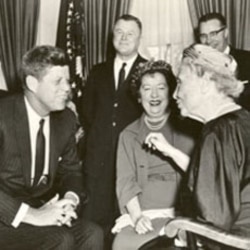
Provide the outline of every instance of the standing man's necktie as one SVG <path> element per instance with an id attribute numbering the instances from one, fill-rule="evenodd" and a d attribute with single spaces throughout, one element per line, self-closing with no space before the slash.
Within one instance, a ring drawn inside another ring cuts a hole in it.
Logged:
<path id="1" fill-rule="evenodd" d="M 37 134 L 36 145 L 35 165 L 35 168 L 34 185 L 37 185 L 43 173 L 45 158 L 45 137 L 43 132 L 44 120 L 45 119 L 41 119 L 40 122 L 40 126 Z"/>
<path id="2" fill-rule="evenodd" d="M 118 90 L 124 81 L 125 79 L 125 71 L 126 63 L 123 63 L 121 68 L 119 72 L 118 88 Z"/>

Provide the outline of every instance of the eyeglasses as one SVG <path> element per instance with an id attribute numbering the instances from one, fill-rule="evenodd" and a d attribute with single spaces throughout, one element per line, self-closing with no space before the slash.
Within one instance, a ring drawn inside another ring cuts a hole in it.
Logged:
<path id="1" fill-rule="evenodd" d="M 225 26 L 223 27 L 222 27 L 218 30 L 210 32 L 211 33 L 205 34 L 203 33 L 199 35 L 200 40 L 203 41 L 207 40 L 208 38 L 212 39 L 210 38 L 215 38 L 218 34 L 226 28 Z"/>

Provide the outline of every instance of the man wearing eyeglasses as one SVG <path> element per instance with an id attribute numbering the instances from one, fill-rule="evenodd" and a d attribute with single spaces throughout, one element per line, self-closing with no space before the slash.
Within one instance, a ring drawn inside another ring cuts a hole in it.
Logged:
<path id="1" fill-rule="evenodd" d="M 212 47 L 224 53 L 232 55 L 237 63 L 238 67 L 238 79 L 245 82 L 245 88 L 238 101 L 240 105 L 249 110 L 250 110 L 250 52 L 248 51 L 240 50 L 232 47 L 228 42 L 228 37 L 229 33 L 226 22 L 225 17 L 219 13 L 209 13 L 202 16 L 199 20 L 198 26 L 199 38 L 200 42 L 207 45 Z"/>

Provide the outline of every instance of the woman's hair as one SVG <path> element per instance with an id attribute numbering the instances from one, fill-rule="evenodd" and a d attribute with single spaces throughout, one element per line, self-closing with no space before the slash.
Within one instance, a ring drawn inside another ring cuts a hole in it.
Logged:
<path id="1" fill-rule="evenodd" d="M 208 46 L 199 44 L 195 44 L 184 50 L 182 63 L 181 67 L 187 67 L 199 77 L 203 77 L 205 74 L 208 75 L 210 80 L 216 83 L 217 90 L 222 92 L 226 95 L 235 99 L 239 97 L 244 87 L 243 83 L 236 78 L 237 70 L 237 64 L 233 57 L 227 54 L 221 52 Z"/>
<path id="2" fill-rule="evenodd" d="M 143 76 L 148 75 L 152 75 L 155 73 L 160 73 L 165 77 L 169 90 L 169 96 L 172 97 L 176 87 L 176 79 L 172 71 L 171 65 L 166 62 L 162 60 L 154 61 L 150 61 L 143 63 L 141 63 L 138 65 L 136 70 L 132 77 L 131 85 L 131 89 L 132 93 L 137 99 L 140 97 L 139 92 L 140 86 L 141 88 L 142 80 Z"/>

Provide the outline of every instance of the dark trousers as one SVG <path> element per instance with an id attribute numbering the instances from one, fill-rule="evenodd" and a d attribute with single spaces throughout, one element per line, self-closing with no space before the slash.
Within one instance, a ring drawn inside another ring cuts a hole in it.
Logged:
<path id="1" fill-rule="evenodd" d="M 18 228 L 10 227 L 0 223 L 0 249 L 3 250 L 103 250 L 103 233 L 101 228 L 95 224 L 80 218 L 73 223 L 72 227 L 60 226 L 62 227 L 55 226 L 51 226 L 39 227 L 21 223 Z"/>

